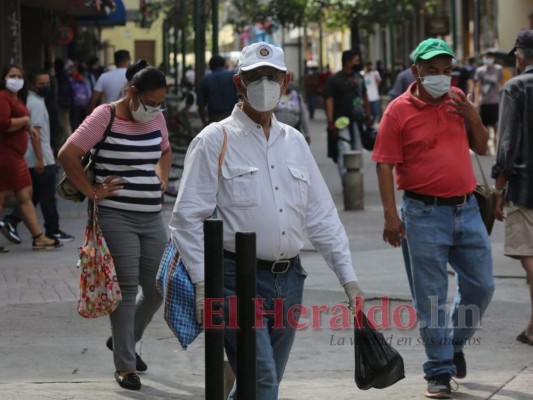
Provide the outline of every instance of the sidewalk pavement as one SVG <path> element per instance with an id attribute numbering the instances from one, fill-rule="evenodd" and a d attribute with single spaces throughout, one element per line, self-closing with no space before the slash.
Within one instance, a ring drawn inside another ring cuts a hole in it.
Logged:
<path id="1" fill-rule="evenodd" d="M 75 304 L 79 272 L 76 268 L 77 248 L 82 242 L 86 216 L 86 204 L 75 204 L 60 200 L 61 229 L 76 236 L 76 240 L 55 251 L 32 253 L 30 233 L 21 225 L 20 232 L 24 240 L 22 245 L 11 245 L 0 236 L 0 243 L 11 251 L 0 256 L 0 400 L 67 399 L 204 399 L 204 338 L 202 334 L 186 351 L 182 351 L 165 322 L 160 309 L 137 350 L 150 367 L 141 377 L 143 387 L 139 393 L 121 389 L 113 378 L 112 353 L 104 346 L 110 330 L 107 318 L 86 320 L 77 315 Z M 483 326 L 465 351 L 469 376 L 459 382 L 459 390 L 453 397 L 459 399 L 524 400 L 533 398 L 533 348 L 515 341 L 517 334 L 524 328 L 530 314 L 529 291 L 519 262 L 503 257 L 503 225 L 497 221 L 492 236 L 496 292 L 483 321 Z M 298 332 L 280 391 L 280 400 L 315 399 L 321 400 L 376 399 L 422 399 L 425 385 L 421 368 L 424 352 L 416 329 L 385 329 L 383 334 L 403 355 L 407 377 L 389 389 L 361 391 L 354 384 L 354 357 L 351 330 L 331 330 L 328 324 L 332 314 L 323 316 L 321 329 L 304 329 Z M 391 313 L 399 304 L 410 304 L 410 295 L 400 250 L 389 246 L 381 240 L 383 221 L 374 163 L 370 159 L 371 153 L 364 152 L 365 211 L 347 212 L 343 210 L 342 189 L 336 166 L 326 157 L 325 118 L 320 109 L 312 125 L 312 150 L 333 196 L 349 237 L 355 268 L 367 296 L 367 306 L 378 305 L 379 296 L 391 297 Z M 304 305 L 332 305 L 346 302 L 344 291 L 321 257 L 308 244 L 302 253 L 303 264 L 309 274 L 304 295 Z M 169 220 L 173 202 L 171 198 L 164 206 L 165 219 Z M 487 175 L 494 157 L 481 157 Z M 449 297 L 453 296 L 453 279 L 450 279 Z"/>

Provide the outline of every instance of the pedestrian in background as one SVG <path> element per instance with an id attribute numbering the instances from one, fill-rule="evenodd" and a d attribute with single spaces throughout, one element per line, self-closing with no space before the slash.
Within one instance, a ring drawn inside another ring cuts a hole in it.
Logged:
<path id="1" fill-rule="evenodd" d="M 305 92 L 307 99 L 307 105 L 310 119 L 314 119 L 314 117 L 316 106 L 316 102 L 319 94 L 320 76 L 316 62 L 317 61 L 309 60 L 307 61 L 308 71 L 304 79 Z"/>
<path id="2" fill-rule="evenodd" d="M 220 122 L 209 125 L 190 144 L 186 158 L 182 180 L 170 224 L 173 240 L 178 248 L 196 291 L 197 319 L 203 323 L 204 263 L 203 221 L 211 216 L 215 211 L 224 224 L 224 297 L 235 295 L 235 232 L 256 232 L 257 264 L 248 266 L 257 269 L 257 298 L 265 299 L 264 312 L 273 313 L 275 297 L 284 299 L 283 321 L 287 321 L 287 309 L 301 303 L 306 272 L 301 265 L 299 254 L 305 243 L 304 232 L 335 273 L 348 296 L 351 306 L 355 306 L 355 297 L 362 295 L 353 268 L 347 236 L 338 216 L 335 206 L 308 145 L 300 133 L 289 126 L 280 124 L 272 114 L 289 81 L 282 49 L 260 41 L 246 47 L 241 51 L 238 74 L 233 77 L 238 92 L 244 100 L 235 106 L 230 117 Z M 276 400 L 281 382 L 293 343 L 296 330 L 292 324 L 284 324 L 283 329 L 274 328 L 274 315 L 266 314 L 261 320 L 263 326 L 256 329 L 257 378 L 256 387 L 257 399 Z M 236 331 L 227 328 L 224 333 L 226 353 L 234 372 L 236 367 Z M 227 148 L 224 153 L 220 174 L 218 156 L 221 152 L 226 134 Z M 225 323 L 229 324 L 229 305 L 225 302 Z M 229 398 L 234 399 L 235 385 Z"/>
<path id="3" fill-rule="evenodd" d="M 219 55 L 214 55 L 209 62 L 209 66 L 211 73 L 207 75 L 201 80 L 197 93 L 197 99 L 198 111 L 203 124 L 205 126 L 210 123 L 220 121 L 230 116 L 234 106 L 238 100 L 237 93 L 233 81 L 233 76 L 234 72 L 225 69 L 225 59 Z"/>
<path id="4" fill-rule="evenodd" d="M 274 111 L 277 120 L 290 126 L 301 132 L 305 138 L 309 145 L 311 140 L 310 131 L 309 117 L 305 103 L 302 96 L 297 89 L 294 80 L 294 76 L 292 72 L 288 72 L 289 82 L 286 89 L 282 94 L 278 103 Z"/>
<path id="5" fill-rule="evenodd" d="M 373 122 L 378 122 L 380 116 L 381 110 L 380 100 L 379 87 L 381 83 L 381 77 L 378 71 L 373 69 L 373 65 L 370 61 L 366 63 L 364 71 L 362 73 L 364 79 L 366 91 L 367 95 Z"/>
<path id="6" fill-rule="evenodd" d="M 406 92 L 409 87 L 415 80 L 415 78 L 412 73 L 412 68 L 413 67 L 409 66 L 398 74 L 397 73 L 396 79 L 393 86 L 389 92 L 389 96 L 391 101 L 398 97 L 402 94 Z M 409 60 L 413 61 L 413 52 L 411 52 L 409 56 Z"/>
<path id="7" fill-rule="evenodd" d="M 27 94 L 27 89 L 24 82 L 24 73 L 21 66 L 12 64 L 4 67 L 0 79 L 0 172 L 0 214 L 2 213 L 4 203 L 8 195 L 13 192 L 17 200 L 19 209 L 25 224 L 32 235 L 33 241 L 32 246 L 33 250 L 42 250 L 53 249 L 62 246 L 58 239 L 45 236 L 39 224 L 37 216 L 32 200 L 32 184 L 30 172 L 24 157 L 28 146 L 28 131 L 30 127 L 29 111 L 24 104 Z M 36 168 L 40 171 L 44 171 L 44 165 L 38 133 L 32 129 L 31 138 L 32 144 L 36 150 Z M 0 230 L 8 240 L 13 241 L 8 230 L 0 220 Z M 1 247 L 0 252 L 6 252 L 5 248 Z"/>
<path id="8" fill-rule="evenodd" d="M 431 398 L 451 398 L 451 377 L 464 378 L 467 372 L 464 347 L 472 337 L 491 299 L 494 289 L 491 248 L 487 231 L 481 218 L 474 192 L 476 181 L 470 156 L 470 148 L 478 154 L 484 154 L 487 147 L 487 131 L 474 107 L 459 89 L 450 86 L 451 80 L 453 52 L 444 40 L 431 38 L 421 42 L 414 52 L 412 74 L 417 79 L 406 92 L 388 106 L 381 121 L 372 159 L 377 162 L 377 172 L 385 219 L 383 240 L 395 247 L 402 246 L 407 275 L 419 322 L 421 338 L 426 352 L 426 360 L 423 365 L 424 377 L 428 382 L 425 396 Z M 455 271 L 457 286 L 455 298 L 450 315 L 446 311 L 448 284 L 448 262 Z M 393 169 L 396 173 L 397 188 L 404 191 L 401 205 L 401 220 L 397 213 L 393 179 Z"/>
<path id="9" fill-rule="evenodd" d="M 494 152 L 496 151 L 498 138 L 498 127 L 499 105 L 500 92 L 503 86 L 503 70 L 501 65 L 495 63 L 495 55 L 492 50 L 488 50 L 483 57 L 483 65 L 477 68 L 474 76 L 475 92 L 474 100 L 480 114 L 483 124 L 487 129 L 492 128 L 492 144 Z"/>
<path id="10" fill-rule="evenodd" d="M 121 98 L 121 93 L 128 82 L 126 76 L 126 72 L 131 60 L 130 53 L 126 50 L 119 50 L 114 53 L 114 64 L 116 68 L 113 69 L 100 75 L 95 85 L 86 111 L 87 115 L 91 114 L 95 107 L 99 104 L 107 102 L 113 102 Z"/>
<path id="11" fill-rule="evenodd" d="M 501 221 L 505 220 L 505 237 L 504 254 L 515 259 L 519 259 L 525 271 L 529 282 L 532 312 L 526 327 L 516 338 L 520 342 L 533 346 L 533 141 L 533 121 L 531 117 L 533 106 L 533 30 L 524 30 L 518 34 L 514 49 L 509 53 L 515 57 L 517 71 L 520 75 L 513 78 L 506 83 L 501 94 L 500 107 L 500 137 L 495 165 L 492 170 L 492 175 L 495 180 L 495 191 L 497 195 L 496 216 Z"/>
<path id="12" fill-rule="evenodd" d="M 59 128 L 57 144 L 57 148 L 60 148 L 71 134 L 72 130 L 70 119 L 70 113 L 73 103 L 74 92 L 70 76 L 69 77 L 70 71 L 73 66 L 73 62 L 71 60 L 55 59 L 54 64 L 55 74 L 57 86 L 57 96 L 58 116 Z"/>
<path id="13" fill-rule="evenodd" d="M 34 147 L 30 140 L 25 155 L 25 159 L 30 170 L 32 185 L 32 201 L 35 206 L 40 205 L 44 221 L 45 236 L 57 239 L 62 243 L 71 242 L 75 237 L 60 230 L 56 196 L 56 168 L 54 156 L 50 143 L 50 127 L 49 118 L 44 99 L 50 93 L 50 77 L 46 71 L 36 71 L 29 75 L 28 81 L 30 85 L 26 106 L 30 114 L 30 125 L 40 139 L 40 150 Z M 21 221 L 21 215 L 16 208 L 12 213 L 3 218 L 4 230 L 14 244 L 23 242 L 17 231 L 17 226 Z"/>
<path id="14" fill-rule="evenodd" d="M 328 157 L 332 158 L 337 164 L 342 163 L 343 156 L 345 147 L 338 137 L 338 129 L 335 125 L 336 121 L 342 117 L 348 118 L 350 122 L 348 126 L 350 137 L 350 148 L 353 150 L 362 149 L 361 136 L 361 132 L 364 128 L 362 124 L 366 121 L 368 125 L 370 121 L 370 109 L 363 78 L 360 73 L 362 69 L 360 57 L 356 51 L 352 50 L 347 50 L 342 53 L 342 70 L 329 77 L 326 83 L 325 95 L 326 99 L 325 104 L 325 108 L 327 120 L 328 142 Z"/>
<path id="15" fill-rule="evenodd" d="M 171 153 L 165 119 L 162 113 L 167 84 L 163 73 L 142 60 L 128 67 L 126 74 L 129 84 L 127 95 L 114 103 L 116 117 L 113 121 L 110 131 L 103 141 L 95 161 L 95 185 L 89 182 L 82 169 L 80 158 L 102 141 L 106 129 L 113 115 L 111 106 L 107 104 L 97 107 L 74 133 L 60 151 L 59 158 L 68 177 L 86 197 L 98 203 L 98 217 L 101 228 L 114 262 L 122 295 L 122 302 L 110 316 L 112 333 L 106 344 L 113 352 L 116 380 L 122 388 L 138 391 L 142 385 L 136 371 L 146 371 L 147 365 L 135 351 L 136 343 L 140 341 L 145 330 L 162 303 L 162 298 L 156 287 L 155 280 L 159 265 L 167 240 L 166 231 L 161 214 L 161 196 L 166 189 L 171 163 Z M 139 285 L 143 293 L 137 298 Z"/>

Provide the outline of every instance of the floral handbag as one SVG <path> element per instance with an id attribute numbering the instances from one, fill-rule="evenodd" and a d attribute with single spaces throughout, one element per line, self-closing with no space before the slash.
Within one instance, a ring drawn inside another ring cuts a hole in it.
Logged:
<path id="1" fill-rule="evenodd" d="M 79 314 L 85 318 L 95 318 L 111 314 L 116 308 L 122 300 L 122 296 L 117 277 L 113 260 L 99 225 L 97 215 L 97 204 L 90 200 L 88 214 L 89 214 L 84 243 L 79 249 L 79 257 L 78 266 L 81 270 L 79 287 L 78 308 Z"/>

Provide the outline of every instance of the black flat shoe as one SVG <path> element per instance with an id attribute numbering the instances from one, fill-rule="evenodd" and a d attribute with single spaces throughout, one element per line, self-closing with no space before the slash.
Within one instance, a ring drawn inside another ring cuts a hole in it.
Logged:
<path id="1" fill-rule="evenodd" d="M 120 376 L 118 371 L 116 372 L 115 373 L 115 378 L 117 382 L 122 388 L 132 390 L 140 390 L 141 388 L 141 382 L 139 376 L 135 373 L 131 372 L 122 377 L 123 376 Z"/>
<path id="2" fill-rule="evenodd" d="M 147 364 L 143 361 L 139 354 L 136 353 L 136 370 L 140 372 L 145 372 L 148 368 Z M 106 343 L 106 347 L 110 350 L 113 351 L 113 344 L 112 337 L 109 337 Z"/>
<path id="3" fill-rule="evenodd" d="M 529 339 L 526 335 L 525 331 L 522 331 L 516 338 L 516 340 L 522 343 L 527 344 L 531 346 L 533 346 L 533 341 Z"/>

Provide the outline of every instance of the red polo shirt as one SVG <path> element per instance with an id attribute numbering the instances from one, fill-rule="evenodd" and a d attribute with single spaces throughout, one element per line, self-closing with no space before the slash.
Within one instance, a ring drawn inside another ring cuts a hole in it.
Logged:
<path id="1" fill-rule="evenodd" d="M 476 182 L 470 157 L 468 139 L 464 119 L 459 115 L 447 112 L 451 107 L 444 101 L 437 105 L 423 102 L 413 94 L 417 82 L 410 85 L 408 90 L 388 106 L 380 123 L 372 159 L 377 162 L 395 164 L 397 189 L 411 191 L 421 194 L 443 197 L 451 197 L 474 192 Z M 460 92 L 458 88 L 451 87 L 454 92 Z"/>

